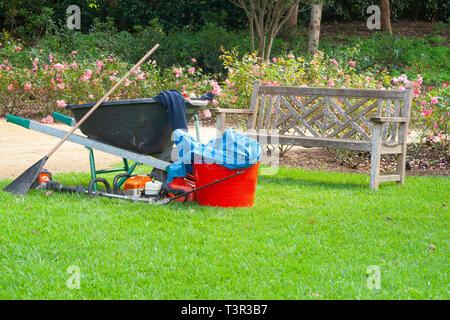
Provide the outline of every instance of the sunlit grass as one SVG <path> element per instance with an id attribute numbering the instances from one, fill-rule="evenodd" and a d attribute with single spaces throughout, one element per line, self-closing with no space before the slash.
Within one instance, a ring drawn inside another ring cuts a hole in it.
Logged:
<path id="1" fill-rule="evenodd" d="M 202 207 L 192 203 L 157 206 L 103 198 L 90 199 L 84 196 L 53 193 L 47 197 L 44 191 L 32 190 L 26 198 L 15 197 L 0 191 L 0 298 L 101 299 L 143 298 L 154 299 L 389 299 L 393 298 L 448 299 L 448 238 L 450 184 L 447 177 L 408 177 L 405 185 L 383 184 L 378 192 L 368 189 L 368 176 L 354 174 L 311 172 L 293 169 L 281 169 L 274 177 L 259 177 L 254 208 L 230 209 Z M 367 286 L 367 267 L 377 265 L 381 273 L 381 289 L 372 291 Z M 53 179 L 66 184 L 88 184 L 89 174 L 57 174 Z M 70 289 L 65 285 L 70 276 L 66 270 L 71 265 L 79 266 L 81 273 L 80 289 Z M 4 187 L 9 181 L 0 181 L 0 188 Z"/>

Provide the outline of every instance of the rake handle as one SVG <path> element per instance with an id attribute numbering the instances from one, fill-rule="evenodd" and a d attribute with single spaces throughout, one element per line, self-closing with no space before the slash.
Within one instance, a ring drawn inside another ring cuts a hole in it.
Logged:
<path id="1" fill-rule="evenodd" d="M 73 134 L 84 122 L 103 102 L 107 98 L 121 85 L 124 80 L 128 78 L 129 75 L 134 71 L 160 46 L 157 43 L 151 50 L 132 67 L 113 87 L 97 102 L 69 132 L 50 150 L 46 156 L 48 159 L 69 137 L 69 136 Z"/>

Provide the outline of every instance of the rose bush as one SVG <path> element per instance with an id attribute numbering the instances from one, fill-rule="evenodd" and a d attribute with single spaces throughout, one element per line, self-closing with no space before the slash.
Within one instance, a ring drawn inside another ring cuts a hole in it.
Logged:
<path id="1" fill-rule="evenodd" d="M 252 89 L 255 80 L 260 79 L 265 85 L 281 85 L 319 87 L 362 88 L 389 90 L 393 89 L 404 90 L 407 85 L 412 85 L 414 89 L 414 97 L 411 115 L 411 127 L 419 137 L 419 145 L 427 140 L 434 143 L 443 153 L 448 153 L 448 133 L 450 113 L 448 102 L 448 83 L 444 82 L 441 88 L 428 91 L 423 90 L 422 85 L 423 78 L 419 73 L 415 72 L 415 79 L 409 79 L 405 74 L 394 78 L 387 71 L 359 73 L 355 71 L 356 61 L 350 61 L 346 63 L 340 63 L 334 59 L 327 59 L 323 52 L 318 52 L 310 59 L 306 59 L 289 54 L 285 56 L 274 58 L 270 61 L 263 61 L 254 55 L 247 55 L 239 59 L 234 52 L 225 51 L 221 57 L 228 72 L 227 78 L 223 82 L 223 90 L 218 99 L 221 105 L 233 108 L 248 108 Z"/>
<path id="2" fill-rule="evenodd" d="M 449 146 L 448 141 L 448 134 L 450 118 L 450 109 L 449 102 L 450 98 L 448 86 L 449 85 L 445 84 L 442 87 L 430 90 L 413 101 L 412 124 L 412 128 L 418 135 L 420 139 L 418 146 L 427 141 L 431 144 L 431 142 L 447 155 Z"/>
<path id="3" fill-rule="evenodd" d="M 435 143 L 443 152 L 448 152 L 448 124 L 449 120 L 448 93 L 448 84 L 444 82 L 442 87 L 429 91 L 423 92 L 421 75 L 417 73 L 415 79 L 409 80 L 405 74 L 394 78 L 385 69 L 380 72 L 370 71 L 363 73 L 357 71 L 358 63 L 352 60 L 344 62 L 328 58 L 320 51 L 310 58 L 306 59 L 289 54 L 264 61 L 254 55 L 248 55 L 238 58 L 236 53 L 224 50 L 221 58 L 227 73 L 220 83 L 210 75 L 206 75 L 198 66 L 195 57 L 190 58 L 190 64 L 161 69 L 155 61 L 149 61 L 136 70 L 109 99 L 116 100 L 150 97 L 164 90 L 176 89 L 188 96 L 199 96 L 211 90 L 216 96 L 213 104 L 233 108 L 248 108 L 254 80 L 259 79 L 265 84 L 270 85 L 310 86 L 315 87 L 366 88 L 387 90 L 394 89 L 404 90 L 406 85 L 410 84 L 414 85 L 414 97 L 412 113 L 412 130 L 416 131 L 422 142 L 428 141 Z M 78 59 L 79 54 L 76 50 L 65 56 L 46 51 L 37 47 L 24 49 L 20 43 L 8 39 L 0 44 L 0 115 L 10 113 L 43 118 L 44 122 L 51 123 L 49 116 L 54 110 L 61 111 L 68 104 L 72 104 L 98 101 L 132 66 L 113 56 L 100 56 L 96 59 Z M 210 116 L 210 112 L 203 115 Z"/>
<path id="4" fill-rule="evenodd" d="M 27 115 L 38 117 L 50 115 L 53 111 L 61 111 L 65 105 L 98 101 L 132 66 L 113 56 L 100 56 L 97 60 L 77 59 L 78 52 L 74 51 L 66 57 L 61 56 L 51 53 L 45 53 L 43 49 L 33 49 L 27 53 L 27 60 L 24 61 L 19 45 L 13 42 L 3 43 L 0 47 L 0 115 L 7 113 Z M 109 100 L 120 100 L 147 97 L 151 97 L 164 90 L 176 89 L 190 96 L 197 96 L 217 89 L 217 83 L 195 66 L 196 60 L 192 58 L 192 65 L 161 70 L 155 61 L 149 61 L 136 70 L 109 98 Z"/>

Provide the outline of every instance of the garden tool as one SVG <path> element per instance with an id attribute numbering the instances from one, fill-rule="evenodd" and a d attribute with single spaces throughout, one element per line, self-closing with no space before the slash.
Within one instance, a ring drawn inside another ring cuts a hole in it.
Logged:
<path id="1" fill-rule="evenodd" d="M 16 195 L 21 195 L 25 196 L 43 168 L 45 164 L 52 154 L 74 133 L 95 110 L 114 92 L 116 88 L 120 86 L 124 80 L 144 62 L 159 46 L 157 43 L 153 48 L 126 73 L 84 116 L 45 156 L 29 168 L 7 186 L 3 190 Z"/>

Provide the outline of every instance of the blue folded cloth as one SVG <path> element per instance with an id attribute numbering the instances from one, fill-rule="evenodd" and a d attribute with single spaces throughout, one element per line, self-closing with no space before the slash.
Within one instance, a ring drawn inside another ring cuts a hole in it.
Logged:
<path id="1" fill-rule="evenodd" d="M 195 159 L 196 163 L 214 163 L 230 169 L 243 169 L 248 168 L 256 164 L 261 159 L 262 153 L 261 147 L 257 141 L 248 137 L 229 128 L 228 127 L 220 138 L 211 140 L 205 145 L 197 141 L 186 132 L 179 130 L 175 130 L 173 134 L 174 141 L 178 150 L 178 161 L 170 165 L 167 181 L 167 185 L 176 177 L 184 177 L 188 174 L 192 174 L 192 165 Z"/>
<path id="2" fill-rule="evenodd" d="M 167 108 L 171 124 L 174 130 L 178 129 L 182 129 L 188 132 L 188 126 L 186 118 L 186 108 L 185 99 L 181 92 L 174 90 L 165 91 L 161 92 L 156 96 L 152 98 L 156 100 L 156 101 Z"/>

